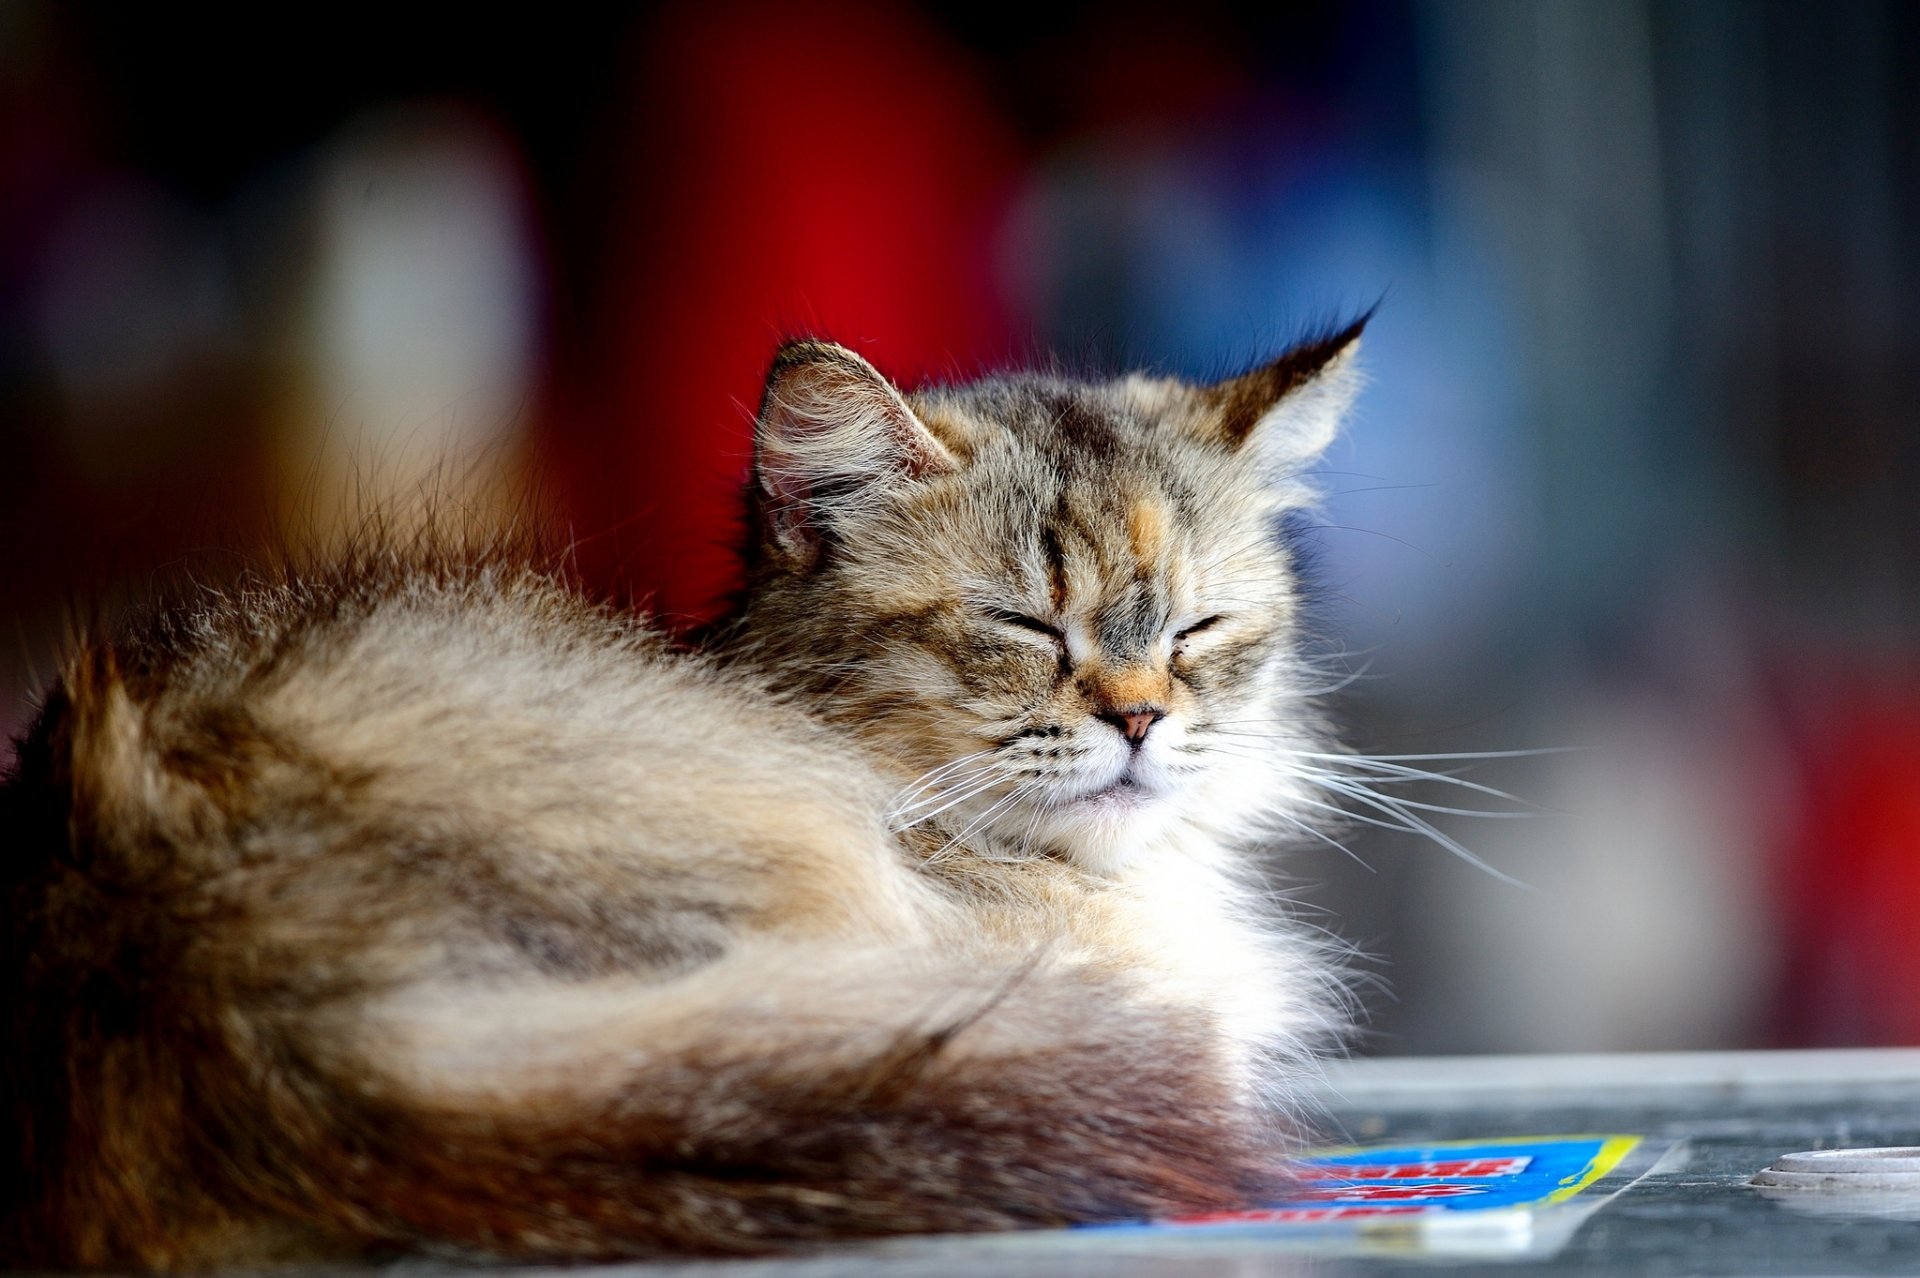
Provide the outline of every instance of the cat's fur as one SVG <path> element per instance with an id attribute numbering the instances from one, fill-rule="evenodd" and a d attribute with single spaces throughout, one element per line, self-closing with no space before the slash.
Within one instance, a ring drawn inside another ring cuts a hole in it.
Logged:
<path id="1" fill-rule="evenodd" d="M 748 591 L 705 655 L 687 655 L 509 552 L 405 553 L 375 543 L 332 565 L 184 598 L 70 656 L 0 795 L 6 1051 L 0 1053 L 0 1263 L 164 1267 L 427 1246 L 520 1258 L 759 1250 L 827 1236 L 1029 1225 L 1241 1204 L 1272 1185 L 1272 1089 L 1340 1027 L 1331 964 L 1266 905 L 1250 846 L 1305 813 L 1289 752 L 1327 749 L 1297 658 L 1300 587 L 1280 520 L 1311 498 L 1300 472 L 1328 441 L 1353 392 L 1356 325 L 1221 385 L 1018 377 L 903 393 L 842 347 L 796 342 L 776 358 L 760 419 Z"/>

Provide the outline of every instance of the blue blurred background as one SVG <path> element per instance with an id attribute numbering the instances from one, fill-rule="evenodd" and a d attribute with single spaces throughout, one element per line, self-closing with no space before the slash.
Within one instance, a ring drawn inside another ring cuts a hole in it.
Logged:
<path id="1" fill-rule="evenodd" d="M 502 17 L 345 3 L 192 14 L 175 7 L 16 0 L 0 5 L 0 616 L 0 728 L 20 728 L 74 608 L 138 593 L 157 571 L 220 576 L 272 541 L 336 535 L 364 508 L 457 480 L 463 502 L 518 512 L 535 491 L 596 589 L 680 621 L 710 615 L 734 568 L 726 546 L 761 369 L 781 333 L 830 333 L 901 377 L 955 376 L 1052 352 L 1081 367 L 1225 374 L 1309 327 L 1383 302 L 1365 346 L 1372 382 L 1349 436 L 1325 463 L 1321 551 L 1343 716 L 1358 747 L 1390 756 L 1572 748 L 1514 758 L 1434 762 L 1540 809 L 1524 819 L 1431 816 L 1517 888 L 1422 839 L 1361 826 L 1292 857 L 1300 899 L 1367 951 L 1368 1053 L 1920 1042 L 1920 433 L 1917 429 L 1920 11 L 1902 4 L 1616 0 L 1382 0 L 1307 6 L 1068 4 L 1013 21 L 967 5 L 708 3 Z M 1405 793 L 1439 807 L 1514 808 L 1482 792 L 1436 786 Z"/>

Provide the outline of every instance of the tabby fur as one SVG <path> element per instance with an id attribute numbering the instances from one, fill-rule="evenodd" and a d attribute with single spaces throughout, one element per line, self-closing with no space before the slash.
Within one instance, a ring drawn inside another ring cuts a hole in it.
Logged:
<path id="1" fill-rule="evenodd" d="M 758 426 L 746 594 L 700 653 L 673 647 L 642 621 L 589 602 L 552 563 L 499 547 L 361 545 L 346 556 L 180 597 L 74 646 L 0 790 L 0 983 L 9 1051 L 0 1057 L 0 1263 L 161 1268 L 431 1250 L 519 1259 L 759 1252 L 840 1236 L 1032 1226 L 1241 1205 L 1271 1191 L 1286 1085 L 1339 1033 L 1344 1015 L 1331 958 L 1269 904 L 1255 846 L 1308 816 L 1289 758 L 1329 747 L 1299 658 L 1302 597 L 1283 519 L 1312 500 L 1302 476 L 1352 398 L 1357 325 L 1213 387 L 1139 376 L 1098 384 L 1036 374 L 903 392 L 844 347 L 793 342 L 774 361 Z"/>

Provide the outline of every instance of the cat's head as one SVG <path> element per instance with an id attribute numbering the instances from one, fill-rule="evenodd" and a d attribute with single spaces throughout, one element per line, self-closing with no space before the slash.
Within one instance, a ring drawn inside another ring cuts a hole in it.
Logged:
<path id="1" fill-rule="evenodd" d="M 805 688 L 807 702 L 851 730 L 909 781 L 894 815 L 900 825 L 931 821 L 960 842 L 1004 855 L 1048 853 L 1111 872 L 1184 823 L 1239 837 L 1272 820 L 1302 817 L 1287 751 L 1324 750 L 1297 647 L 1302 594 L 1285 518 L 1313 497 L 1302 475 L 1333 437 L 1357 387 L 1357 322 L 1238 377 L 1206 386 L 1143 376 L 1091 383 L 1029 374 L 903 392 L 852 351 L 819 341 L 787 344 L 768 379 L 756 442 L 753 559 L 746 631 L 773 666 Z"/>

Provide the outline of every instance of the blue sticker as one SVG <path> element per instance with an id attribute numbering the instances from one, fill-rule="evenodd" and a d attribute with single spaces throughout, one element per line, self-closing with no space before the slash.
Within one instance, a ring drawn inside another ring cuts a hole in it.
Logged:
<path id="1" fill-rule="evenodd" d="M 1259 1225 L 1317 1225 L 1338 1222 L 1358 1222 L 1498 1209 L 1541 1209 L 1567 1201 L 1617 1167 L 1642 1139 L 1636 1136 L 1586 1135 L 1367 1147 L 1324 1151 L 1289 1162 L 1300 1182 L 1283 1200 L 1258 1209 L 1198 1214 L 1156 1223 L 1175 1226 Z"/>

